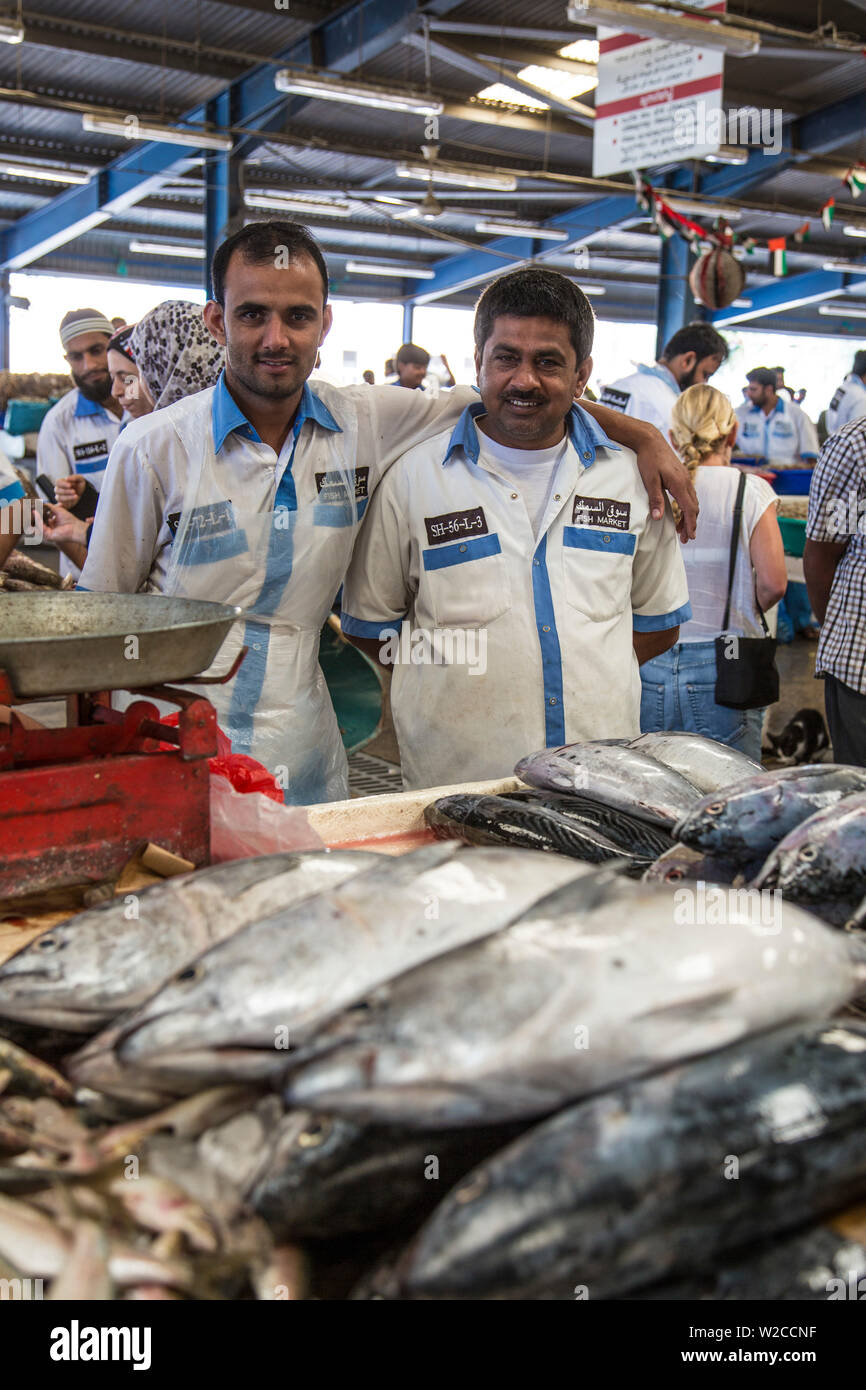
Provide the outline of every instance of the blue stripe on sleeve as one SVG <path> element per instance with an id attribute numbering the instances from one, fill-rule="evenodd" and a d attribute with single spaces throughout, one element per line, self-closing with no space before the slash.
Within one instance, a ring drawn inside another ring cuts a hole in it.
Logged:
<path id="1" fill-rule="evenodd" d="M 633 614 L 633 629 L 638 632 L 660 631 L 681 625 L 692 617 L 691 604 L 688 602 L 677 610 L 666 614 L 645 616 Z"/>
<path id="2" fill-rule="evenodd" d="M 356 618 L 342 611 L 341 616 L 341 626 L 344 633 L 353 636 L 365 638 L 380 639 L 386 634 L 399 636 L 403 619 L 392 619 L 380 622 L 375 622 Z"/>

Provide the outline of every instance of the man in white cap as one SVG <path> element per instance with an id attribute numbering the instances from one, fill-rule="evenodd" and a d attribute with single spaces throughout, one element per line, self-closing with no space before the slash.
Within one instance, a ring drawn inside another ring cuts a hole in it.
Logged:
<path id="1" fill-rule="evenodd" d="M 98 492 L 111 448 L 121 429 L 122 406 L 111 395 L 112 382 L 107 365 L 107 344 L 114 331 L 109 320 L 94 308 L 69 311 L 60 324 L 60 336 L 76 389 L 69 392 L 47 413 L 40 429 L 37 444 L 37 476 L 46 476 L 54 484 L 73 475 L 83 476 Z M 61 556 L 61 573 L 78 575 L 79 571 L 66 556 Z"/>

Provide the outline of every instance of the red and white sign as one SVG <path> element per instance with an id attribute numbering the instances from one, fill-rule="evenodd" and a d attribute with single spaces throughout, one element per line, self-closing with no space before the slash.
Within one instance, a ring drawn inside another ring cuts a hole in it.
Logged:
<path id="1" fill-rule="evenodd" d="M 593 150 L 593 176 L 600 177 L 671 161 L 699 157 L 718 150 L 720 144 L 723 74 L 724 52 L 635 35 L 607 28 L 598 29 L 599 56 Z M 726 5 L 713 0 L 701 7 L 714 14 L 724 11 Z"/>

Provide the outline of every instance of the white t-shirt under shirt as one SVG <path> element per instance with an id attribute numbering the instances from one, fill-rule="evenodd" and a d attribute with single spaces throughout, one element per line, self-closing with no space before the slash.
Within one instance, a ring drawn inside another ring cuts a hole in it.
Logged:
<path id="1" fill-rule="evenodd" d="M 550 448 L 539 450 L 515 449 L 501 445 L 488 437 L 481 427 L 478 431 L 480 453 L 486 465 L 508 478 L 523 499 L 535 537 L 538 537 L 546 508 L 551 495 L 558 466 L 565 453 L 567 438 L 565 434 L 560 442 Z"/>
<path id="2" fill-rule="evenodd" d="M 722 632 L 727 591 L 734 506 L 741 473 L 736 467 L 710 465 L 698 468 L 695 483 L 700 509 L 695 540 L 682 547 L 693 617 L 680 627 L 679 642 L 710 641 Z M 749 545 L 753 531 L 769 507 L 777 507 L 778 499 L 767 481 L 755 475 L 746 475 L 740 538 L 734 575 L 728 630 L 742 636 L 759 637 L 764 635 L 758 614 Z M 767 625 L 774 631 L 775 611 L 771 610 Z"/>

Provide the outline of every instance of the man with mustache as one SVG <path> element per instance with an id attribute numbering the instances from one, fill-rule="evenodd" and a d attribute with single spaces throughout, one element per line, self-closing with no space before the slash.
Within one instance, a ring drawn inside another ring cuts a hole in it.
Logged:
<path id="1" fill-rule="evenodd" d="M 406 789 L 509 776 L 518 759 L 537 749 L 590 739 L 638 737 L 641 687 L 638 665 L 676 643 L 680 624 L 692 615 L 670 507 L 655 521 L 632 454 L 614 443 L 577 402 L 592 371 L 593 314 L 587 298 L 571 280 L 551 270 L 531 266 L 500 277 L 480 297 L 475 316 L 475 360 L 481 399 L 467 406 L 459 421 L 405 454 L 384 477 L 368 508 L 344 587 L 342 627 L 349 639 L 384 665 L 394 665 L 391 704 Z"/>
<path id="2" fill-rule="evenodd" d="M 390 465 L 415 444 L 454 425 L 476 394 L 468 386 L 432 399 L 421 392 L 360 384 L 344 388 L 309 379 L 332 320 L 327 267 L 318 244 L 305 228 L 293 222 L 251 223 L 217 248 L 212 269 L 213 297 L 203 310 L 209 330 L 226 351 L 226 368 L 218 383 L 127 426 L 112 452 L 81 587 L 110 592 L 151 592 L 232 603 L 244 609 L 215 662 L 217 673 L 225 673 L 244 646 L 248 655 L 230 683 L 204 687 L 236 752 L 251 754 L 273 771 L 288 803 L 305 804 L 347 796 L 347 763 L 337 722 L 318 661 L 319 636 L 348 566 L 361 517 Z M 662 508 L 661 474 L 694 521 L 692 498 L 677 464 L 652 429 L 613 418 L 636 443 L 657 451 L 647 470 L 653 505 Z M 647 506 L 647 495 L 635 469 L 635 484 Z"/>
<path id="3" fill-rule="evenodd" d="M 75 385 L 44 417 L 38 436 L 36 476 L 46 476 L 54 484 L 75 475 L 82 476 L 98 490 L 104 475 L 110 451 L 121 429 L 122 406 L 112 396 L 112 382 L 107 363 L 107 345 L 114 331 L 109 320 L 96 309 L 87 308 L 69 311 L 60 324 L 60 336 Z M 60 573 L 78 575 L 78 569 L 67 556 L 61 554 Z"/>

